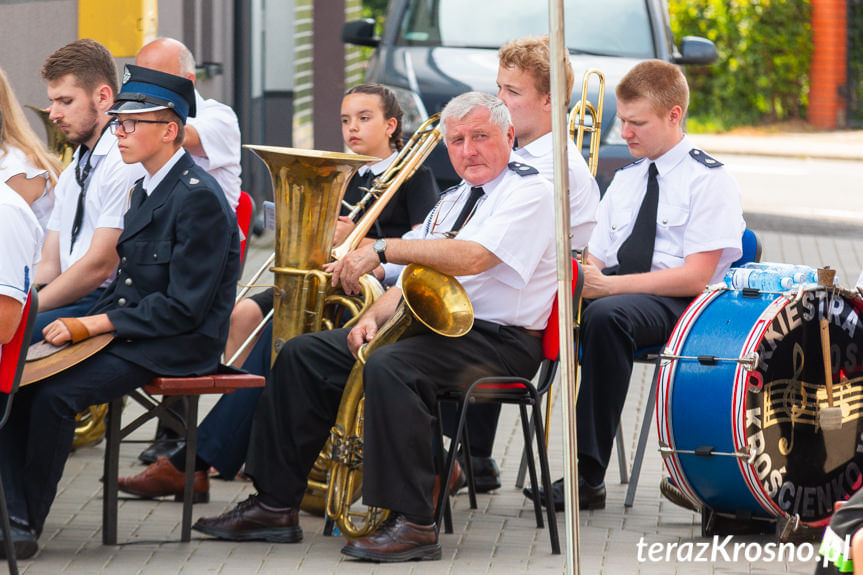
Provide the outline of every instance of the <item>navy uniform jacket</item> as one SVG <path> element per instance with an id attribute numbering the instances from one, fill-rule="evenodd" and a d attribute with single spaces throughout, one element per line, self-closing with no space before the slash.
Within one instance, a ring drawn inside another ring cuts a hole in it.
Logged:
<path id="1" fill-rule="evenodd" d="M 215 372 L 226 341 L 240 267 L 239 234 L 236 218 L 217 183 L 185 153 L 160 184 L 140 206 L 130 206 L 117 247 L 120 263 L 116 277 L 89 314 L 106 313 L 116 329 L 117 340 L 108 348 L 111 353 L 165 376 L 205 375 Z M 142 180 L 137 182 L 132 197 L 141 194 Z"/>

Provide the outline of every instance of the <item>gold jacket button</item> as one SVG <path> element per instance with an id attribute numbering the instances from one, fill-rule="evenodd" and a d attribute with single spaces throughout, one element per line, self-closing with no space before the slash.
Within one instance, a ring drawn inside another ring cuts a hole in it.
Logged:
<path id="1" fill-rule="evenodd" d="M 124 283 L 125 283 L 126 286 L 131 286 L 133 285 L 133 281 L 132 278 L 126 278 Z"/>
<path id="2" fill-rule="evenodd" d="M 126 305 L 127 301 L 125 298 L 119 298 L 117 302 L 118 307 L 122 307 Z"/>

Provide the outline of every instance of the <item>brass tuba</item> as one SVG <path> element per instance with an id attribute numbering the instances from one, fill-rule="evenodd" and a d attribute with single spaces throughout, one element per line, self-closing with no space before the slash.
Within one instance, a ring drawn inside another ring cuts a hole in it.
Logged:
<path id="1" fill-rule="evenodd" d="M 329 443 L 329 478 L 326 484 L 309 479 L 309 489 L 327 492 L 326 511 L 346 537 L 361 537 L 373 531 L 387 516 L 388 510 L 370 507 L 364 512 L 352 511 L 351 506 L 355 499 L 362 481 L 363 437 L 363 370 L 368 356 L 381 346 L 418 334 L 431 332 L 448 337 L 459 337 L 468 333 L 473 324 L 473 308 L 465 290 L 455 278 L 416 264 L 410 264 L 404 270 L 401 277 L 403 298 L 395 313 L 380 329 L 374 339 L 360 348 L 357 360 L 349 376 L 342 396 L 336 421 L 332 428 Z"/>
<path id="2" fill-rule="evenodd" d="M 574 139 L 578 150 L 582 151 L 584 132 L 590 133 L 589 152 L 587 162 L 591 174 L 595 177 L 598 164 L 598 157 L 602 124 L 602 115 L 604 102 L 605 80 L 603 73 L 596 69 L 590 69 L 584 74 L 581 97 L 571 110 L 568 121 L 570 139 Z M 599 84 L 596 106 L 588 100 L 588 88 L 592 75 L 597 77 Z M 590 117 L 589 126 L 585 118 Z"/>
<path id="3" fill-rule="evenodd" d="M 362 281 L 364 305 L 354 304 L 348 297 L 336 294 L 329 284 L 329 275 L 320 269 L 329 260 L 337 218 L 346 185 L 355 170 L 376 158 L 351 154 L 278 147 L 248 145 L 266 164 L 272 176 L 276 208 L 275 261 L 271 269 L 275 279 L 272 361 L 289 338 L 305 333 L 318 331 L 328 326 L 323 313 L 325 305 L 335 303 L 351 307 L 356 317 L 374 300 L 378 292 L 371 281 Z"/>

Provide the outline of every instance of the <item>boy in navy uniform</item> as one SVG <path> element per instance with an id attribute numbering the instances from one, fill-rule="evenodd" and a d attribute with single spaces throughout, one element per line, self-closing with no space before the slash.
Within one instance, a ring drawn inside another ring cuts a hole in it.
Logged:
<path id="1" fill-rule="evenodd" d="M 58 319 L 44 328 L 45 340 L 56 345 L 108 332 L 117 336 L 107 348 L 64 372 L 22 389 L 8 425 L 0 433 L 0 467 L 17 540 L 29 539 L 27 549 L 32 556 L 52 503 L 74 436 L 75 414 L 90 405 L 108 402 L 146 383 L 155 376 L 196 376 L 215 372 L 226 340 L 239 270 L 239 238 L 235 216 L 215 180 L 195 164 L 182 147 L 184 121 L 195 112 L 194 86 L 188 79 L 128 65 L 122 89 L 109 113 L 124 162 L 140 162 L 148 173 L 131 189 L 130 204 L 117 246 L 120 263 L 117 276 L 86 317 Z"/>

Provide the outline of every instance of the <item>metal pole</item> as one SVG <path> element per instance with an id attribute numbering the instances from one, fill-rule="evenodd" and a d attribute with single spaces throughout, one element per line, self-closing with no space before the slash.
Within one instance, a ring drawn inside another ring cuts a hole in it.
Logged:
<path id="1" fill-rule="evenodd" d="M 576 455 L 577 449 L 575 412 L 576 390 L 573 339 L 573 310 L 571 294 L 572 276 L 567 148 L 566 102 L 567 102 L 565 69 L 569 56 L 565 43 L 563 0 L 549 0 L 549 34 L 551 58 L 551 89 L 554 166 L 555 210 L 560 342 L 560 372 L 564 426 L 564 480 L 565 494 L 566 574 L 571 575 L 579 574 L 579 535 L 577 469 Z"/>

